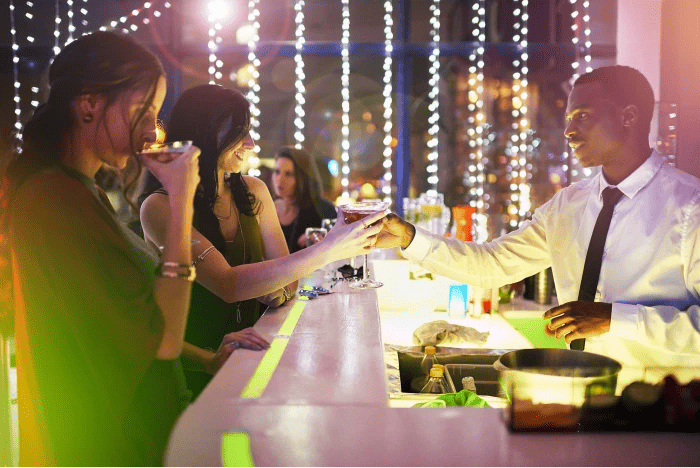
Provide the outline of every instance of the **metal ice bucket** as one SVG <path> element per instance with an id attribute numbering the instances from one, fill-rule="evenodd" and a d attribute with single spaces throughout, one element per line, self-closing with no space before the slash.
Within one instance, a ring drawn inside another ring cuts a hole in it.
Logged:
<path id="1" fill-rule="evenodd" d="M 619 362 L 604 356 L 586 352 L 563 349 L 523 349 L 505 353 L 494 363 L 494 367 L 500 371 L 500 379 L 505 395 L 508 399 L 528 400 L 534 404 L 554 403 L 581 406 L 588 396 L 606 394 L 614 395 L 618 374 L 622 366 Z"/>

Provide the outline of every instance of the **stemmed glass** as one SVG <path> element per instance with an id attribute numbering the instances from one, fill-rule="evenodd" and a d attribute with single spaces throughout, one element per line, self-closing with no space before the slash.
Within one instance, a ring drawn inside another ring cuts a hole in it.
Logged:
<path id="1" fill-rule="evenodd" d="M 349 203 L 339 206 L 340 211 L 344 218 L 345 223 L 349 224 L 357 221 L 376 213 L 382 212 L 389 207 L 389 202 L 377 200 L 366 201 Z M 383 283 L 369 279 L 368 264 L 368 257 L 365 253 L 363 256 L 363 276 L 362 280 L 357 280 L 348 285 L 354 289 L 359 289 L 378 288 L 383 286 Z"/>

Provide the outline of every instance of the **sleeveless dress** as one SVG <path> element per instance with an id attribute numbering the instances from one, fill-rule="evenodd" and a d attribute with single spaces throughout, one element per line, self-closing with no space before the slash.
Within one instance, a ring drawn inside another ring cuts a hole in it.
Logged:
<path id="1" fill-rule="evenodd" d="M 193 283 L 190 309 L 185 336 L 185 341 L 201 348 L 217 350 L 224 336 L 229 333 L 253 326 L 259 318 L 261 305 L 255 298 L 235 303 L 226 302 L 198 283 Z M 262 250 L 260 226 L 255 216 L 240 215 L 240 226 L 232 242 L 227 242 L 227 249 L 226 258 L 230 266 L 254 263 L 262 261 Z M 211 375 L 205 372 L 185 370 L 185 374 L 188 387 L 193 393 L 193 398 L 197 397 L 211 379 Z"/>
<path id="2" fill-rule="evenodd" d="M 59 165 L 36 173 L 24 182 L 12 201 L 10 217 L 16 323 L 20 432 L 20 465 L 79 466 L 143 466 L 162 464 L 169 433 L 187 398 L 179 360 L 158 360 L 156 353 L 162 337 L 164 321 L 153 294 L 154 272 L 159 255 L 119 221 L 103 193 L 98 190 L 93 180 L 65 166 Z"/>

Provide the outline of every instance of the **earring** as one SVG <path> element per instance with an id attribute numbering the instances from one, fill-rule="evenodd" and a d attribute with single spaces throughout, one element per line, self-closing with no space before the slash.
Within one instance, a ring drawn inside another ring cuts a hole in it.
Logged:
<path id="1" fill-rule="evenodd" d="M 87 123 L 91 123 L 92 122 L 94 118 L 92 114 L 91 113 L 87 113 L 83 118 L 83 122 Z"/>

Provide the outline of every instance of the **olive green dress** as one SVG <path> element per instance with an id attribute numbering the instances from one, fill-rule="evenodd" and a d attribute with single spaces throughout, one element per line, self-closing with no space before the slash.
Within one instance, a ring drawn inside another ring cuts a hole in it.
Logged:
<path id="1" fill-rule="evenodd" d="M 158 255 L 121 223 L 93 180 L 61 165 L 35 173 L 24 181 L 13 198 L 9 212 L 10 242 L 14 258 L 13 270 L 16 323 L 20 443 L 20 464 L 31 466 L 138 466 L 162 464 L 169 433 L 186 399 L 179 360 L 158 360 L 156 354 L 161 341 L 165 322 L 154 296 L 154 273 Z"/>

